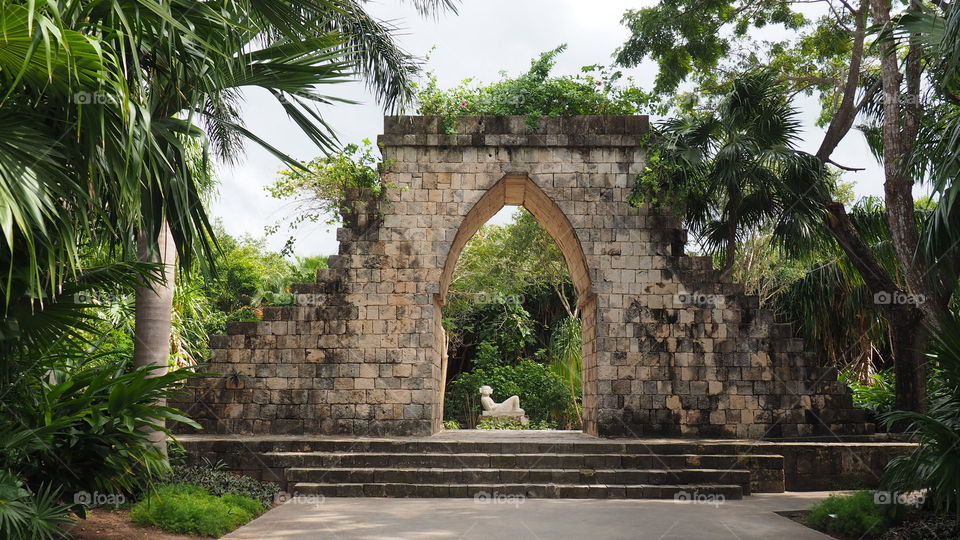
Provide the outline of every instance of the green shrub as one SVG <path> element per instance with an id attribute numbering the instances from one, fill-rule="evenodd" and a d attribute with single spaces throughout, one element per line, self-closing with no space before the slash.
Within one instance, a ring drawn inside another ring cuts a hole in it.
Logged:
<path id="1" fill-rule="evenodd" d="M 548 422 L 530 422 L 525 425 L 517 419 L 494 417 L 482 417 L 477 425 L 477 429 L 490 430 L 541 430 L 556 429 L 556 425 Z"/>
<path id="2" fill-rule="evenodd" d="M 247 512 L 252 516 L 258 515 L 266 510 L 267 506 L 259 501 L 249 497 L 231 494 L 225 494 L 220 496 L 221 500 L 228 505 L 239 507 Z"/>
<path id="3" fill-rule="evenodd" d="M 159 486 L 133 507 L 130 515 L 135 524 L 157 527 L 169 532 L 180 534 L 193 534 L 218 537 L 248 522 L 266 509 L 265 505 L 254 499 L 231 494 L 216 496 L 210 494 L 201 486 L 182 484 L 169 484 Z"/>
<path id="4" fill-rule="evenodd" d="M 492 369 L 503 364 L 504 360 L 502 354 L 497 346 L 489 341 L 484 340 L 477 346 L 476 355 L 473 361 L 475 367 L 481 369 Z"/>
<path id="5" fill-rule="evenodd" d="M 455 420 L 445 420 L 443 423 L 443 428 L 446 430 L 454 430 L 461 429 L 460 424 Z"/>
<path id="6" fill-rule="evenodd" d="M 831 533 L 841 533 L 860 538 L 879 536 L 903 516 L 903 507 L 895 504 L 887 505 L 880 505 L 875 502 L 874 492 L 865 490 L 848 495 L 832 495 L 811 508 L 806 520 L 807 524 L 816 529 Z"/>
<path id="7" fill-rule="evenodd" d="M 522 406 L 532 423 L 551 422 L 567 426 L 577 415 L 572 406 L 573 400 L 566 383 L 544 365 L 525 359 L 514 365 L 500 366 L 489 369 L 478 369 L 460 374 L 449 384 L 445 399 L 445 415 L 448 420 L 456 420 L 465 426 L 474 426 L 482 410 L 479 400 L 479 387 L 487 384 L 494 389 L 493 400 L 500 402 L 513 395 L 519 395 Z"/>
<path id="8" fill-rule="evenodd" d="M 435 77 L 431 76 L 418 93 L 419 113 L 425 115 L 438 115 L 442 117 L 444 131 L 455 134 L 457 126 L 457 117 L 465 115 L 526 115 L 529 128 L 536 128 L 541 117 L 598 114 L 616 115 L 635 114 L 638 110 L 649 109 L 653 97 L 630 84 L 623 87 L 616 84 L 622 77 L 619 71 L 611 72 L 601 66 L 584 66 L 580 75 L 551 77 L 550 73 L 556 63 L 555 58 L 566 49 L 565 44 L 532 60 L 529 71 L 514 78 L 506 78 L 491 84 L 478 84 L 468 79 L 458 86 L 450 89 L 440 89 Z"/>
<path id="9" fill-rule="evenodd" d="M 212 495 L 236 495 L 256 500 L 266 507 L 272 505 L 276 495 L 280 490 L 278 484 L 271 482 L 262 482 L 252 478 L 223 470 L 224 464 L 220 462 L 214 464 L 205 459 L 201 465 L 193 466 L 180 466 L 174 467 L 173 472 L 165 481 L 170 484 L 182 484 L 199 486 Z"/>
<path id="10" fill-rule="evenodd" d="M 9 398 L 0 403 L 0 468 L 14 471 L 35 493 L 40 485 L 58 485 L 65 500 L 72 501 L 77 493 L 84 491 L 117 494 L 136 492 L 150 481 L 169 473 L 169 464 L 148 437 L 150 429 L 161 429 L 169 435 L 175 421 L 200 427 L 175 409 L 157 405 L 159 400 L 173 396 L 184 380 L 194 375 L 188 370 L 173 371 L 154 377 L 155 366 L 126 371 L 122 366 L 87 362 L 76 365 L 60 364 L 47 373 L 21 377 L 11 386 Z M 160 426 L 152 419 L 166 420 L 166 426 Z M 74 510 L 82 514 L 82 505 L 75 505 Z"/>
<path id="11" fill-rule="evenodd" d="M 71 510 L 66 506 L 58 503 L 60 490 L 44 487 L 32 494 L 12 472 L 0 469 L 0 531 L 7 540 L 27 540 L 56 538 L 68 536 L 60 525 L 74 523 L 69 516 Z"/>

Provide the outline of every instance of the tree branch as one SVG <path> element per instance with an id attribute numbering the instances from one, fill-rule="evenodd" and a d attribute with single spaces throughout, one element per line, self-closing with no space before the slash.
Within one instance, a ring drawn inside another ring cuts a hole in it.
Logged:
<path id="1" fill-rule="evenodd" d="M 860 79 L 860 73 L 863 57 L 867 18 L 867 6 L 865 0 L 858 10 L 854 12 L 856 24 L 854 35 L 854 43 L 852 48 L 850 66 L 840 106 L 828 127 L 827 132 L 815 156 L 822 161 L 827 162 L 838 144 L 849 131 L 853 124 L 856 114 L 854 103 L 856 94 Z"/>
<path id="2" fill-rule="evenodd" d="M 858 168 L 845 166 L 838 163 L 828 158 L 826 162 L 846 171 L 856 172 L 866 170 L 863 168 Z"/>

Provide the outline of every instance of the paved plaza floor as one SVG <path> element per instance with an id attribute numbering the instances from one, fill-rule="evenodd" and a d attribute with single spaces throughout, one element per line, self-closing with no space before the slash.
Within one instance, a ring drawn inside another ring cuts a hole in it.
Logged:
<path id="1" fill-rule="evenodd" d="M 757 494 L 733 501 L 678 502 L 673 500 L 622 500 L 522 499 L 507 496 L 472 499 L 321 498 L 304 497 L 292 499 L 225 537 L 229 539 L 417 539 L 428 540 L 452 538 L 495 540 L 532 539 L 536 540 L 665 539 L 743 539 L 782 540 L 825 539 L 830 538 L 776 513 L 780 511 L 803 510 L 827 496 L 828 492 L 790 492 L 779 494 Z"/>

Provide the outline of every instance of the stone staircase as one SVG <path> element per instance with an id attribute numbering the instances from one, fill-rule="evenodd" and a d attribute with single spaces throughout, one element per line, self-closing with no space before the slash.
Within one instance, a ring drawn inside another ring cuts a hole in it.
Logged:
<path id="1" fill-rule="evenodd" d="M 430 438 L 380 439 L 354 438 L 249 438 L 242 444 L 251 454 L 239 468 L 262 466 L 264 480 L 275 480 L 290 494 L 347 497 L 467 497 L 518 496 L 538 498 L 684 499 L 710 497 L 726 500 L 738 499 L 753 492 L 784 492 L 784 457 L 752 452 L 749 442 L 662 440 L 611 441 L 593 438 L 577 432 L 446 432 Z M 215 445 L 203 453 L 217 452 Z"/>

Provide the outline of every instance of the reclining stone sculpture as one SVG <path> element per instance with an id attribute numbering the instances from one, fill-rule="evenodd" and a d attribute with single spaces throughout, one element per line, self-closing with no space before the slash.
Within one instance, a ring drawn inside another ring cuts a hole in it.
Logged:
<path id="1" fill-rule="evenodd" d="M 482 416 L 493 417 L 511 418 L 520 420 L 522 424 L 528 424 L 528 419 L 525 415 L 525 411 L 520 406 L 520 397 L 515 395 L 509 397 L 501 403 L 497 403 L 490 397 L 494 390 L 489 386 L 485 385 L 480 387 L 481 400 L 481 404 L 483 408 Z"/>

